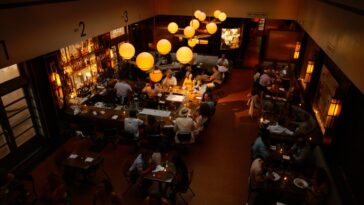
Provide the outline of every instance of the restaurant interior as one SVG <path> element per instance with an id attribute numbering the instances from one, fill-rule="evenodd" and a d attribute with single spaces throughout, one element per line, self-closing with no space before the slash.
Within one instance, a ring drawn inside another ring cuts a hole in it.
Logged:
<path id="1" fill-rule="evenodd" d="M 129 205 L 140 204 L 192 204 L 301 205 L 305 204 L 350 205 L 361 204 L 364 194 L 362 172 L 359 157 L 363 156 L 364 90 L 363 70 L 364 56 L 360 51 L 364 43 L 364 4 L 358 1 L 332 0 L 274 0 L 268 1 L 238 0 L 183 1 L 171 0 L 103 0 L 24 0 L 0 1 L 0 205 L 57 204 Z"/>

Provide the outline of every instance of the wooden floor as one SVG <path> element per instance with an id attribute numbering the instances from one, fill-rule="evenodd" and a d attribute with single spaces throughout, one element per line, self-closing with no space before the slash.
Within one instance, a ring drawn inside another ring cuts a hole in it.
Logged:
<path id="1" fill-rule="evenodd" d="M 209 125 L 208 129 L 204 131 L 199 143 L 193 145 L 184 156 L 189 168 L 194 170 L 194 176 L 191 187 L 197 195 L 193 198 L 191 194 L 186 194 L 185 199 L 192 205 L 222 205 L 220 204 L 239 205 L 244 204 L 247 197 L 247 184 L 250 162 L 250 146 L 257 134 L 257 121 L 249 118 L 246 103 L 247 100 L 246 95 L 250 90 L 252 74 L 251 70 L 233 69 L 232 76 L 221 89 L 215 92 L 219 98 L 215 115 Z M 136 154 L 133 147 L 129 145 L 120 144 L 114 147 L 109 143 L 100 153 L 105 158 L 103 168 L 110 177 L 116 192 L 123 193 L 126 189 L 127 185 L 122 173 L 122 163 L 127 159 L 133 159 Z M 65 150 L 70 150 L 82 147 L 86 149 L 89 145 L 88 141 L 84 140 L 69 140 L 59 149 L 36 167 L 32 172 L 35 179 L 38 192 L 45 183 L 46 175 L 51 171 L 60 172 L 55 163 Z M 72 204 L 92 204 L 92 196 L 96 186 L 75 186 L 70 189 Z M 139 193 L 136 189 L 132 189 L 123 197 L 124 204 L 141 204 L 142 200 Z M 103 177 L 103 173 L 99 173 L 99 178 Z M 176 204 L 183 204 L 179 199 Z"/>

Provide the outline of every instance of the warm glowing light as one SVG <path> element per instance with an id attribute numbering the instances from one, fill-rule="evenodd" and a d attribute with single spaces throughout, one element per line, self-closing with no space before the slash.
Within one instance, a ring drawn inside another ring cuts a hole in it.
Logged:
<path id="1" fill-rule="evenodd" d="M 167 26 L 169 32 L 173 34 L 177 32 L 178 31 L 178 27 L 177 23 L 173 22 L 172 22 L 168 24 L 168 28 Z"/>
<path id="2" fill-rule="evenodd" d="M 213 14 L 215 18 L 219 18 L 219 16 L 221 12 L 220 10 L 215 10 Z"/>
<path id="3" fill-rule="evenodd" d="M 296 44 L 293 58 L 296 59 L 300 58 L 299 57 L 300 52 L 301 42 L 296 42 Z"/>
<path id="4" fill-rule="evenodd" d="M 56 84 L 57 86 L 61 86 L 62 85 L 61 82 L 60 75 L 56 73 L 55 76 Z"/>
<path id="5" fill-rule="evenodd" d="M 205 45 L 209 44 L 208 43 L 208 40 L 202 40 L 202 39 L 198 41 L 198 44 Z"/>
<path id="6" fill-rule="evenodd" d="M 306 83 L 310 82 L 311 78 L 314 68 L 314 62 L 312 61 L 308 61 L 307 69 L 306 70 L 305 81 Z"/>
<path id="7" fill-rule="evenodd" d="M 221 12 L 218 17 L 219 20 L 221 21 L 225 21 L 227 17 L 226 13 L 222 12 Z"/>
<path id="8" fill-rule="evenodd" d="M 206 27 L 207 31 L 209 34 L 213 34 L 216 33 L 217 29 L 217 25 L 213 22 L 211 22 L 207 24 Z"/>
<path id="9" fill-rule="evenodd" d="M 143 52 L 139 54 L 136 59 L 136 63 L 137 67 L 144 71 L 150 70 L 154 65 L 154 58 L 150 53 L 146 52 Z"/>
<path id="10" fill-rule="evenodd" d="M 120 45 L 119 49 L 119 53 L 122 58 L 127 60 L 132 58 L 135 54 L 135 49 L 133 45 L 129 43 L 124 43 Z"/>
<path id="11" fill-rule="evenodd" d="M 192 47 L 196 46 L 197 42 L 198 44 L 198 39 L 192 38 L 193 39 L 189 39 L 188 42 L 188 46 Z"/>
<path id="12" fill-rule="evenodd" d="M 171 50 L 172 46 L 170 42 L 166 39 L 162 39 L 158 41 L 157 44 L 157 50 L 160 54 L 164 55 L 168 54 Z"/>
<path id="13" fill-rule="evenodd" d="M 62 88 L 59 88 L 58 91 L 58 96 L 62 98 L 63 98 L 63 92 Z"/>
<path id="14" fill-rule="evenodd" d="M 195 30 L 192 28 L 194 27 L 188 26 L 186 27 L 185 27 L 184 31 L 184 35 L 188 38 L 192 38 L 195 34 Z"/>
<path id="15" fill-rule="evenodd" d="M 198 18 L 197 16 L 198 20 L 203 21 L 206 19 L 206 14 L 204 12 L 200 12 Z"/>
<path id="16" fill-rule="evenodd" d="M 176 53 L 176 57 L 179 62 L 183 64 L 187 64 L 188 63 L 192 60 L 193 56 L 193 54 L 192 50 L 188 47 L 184 46 L 184 47 L 179 48 Z"/>
<path id="17" fill-rule="evenodd" d="M 197 18 L 197 20 L 200 15 L 201 11 L 200 10 L 196 10 L 194 13 L 195 18 Z"/>
<path id="18" fill-rule="evenodd" d="M 198 20 L 196 19 L 192 19 L 190 22 L 190 26 L 194 28 L 196 30 L 199 28 L 200 24 Z"/>
<path id="19" fill-rule="evenodd" d="M 342 104 L 340 100 L 335 99 L 331 99 L 330 105 L 328 111 L 326 120 L 325 125 L 326 128 L 331 128 L 333 125 L 336 117 L 337 118 L 340 114 L 341 110 L 341 106 Z"/>
<path id="20" fill-rule="evenodd" d="M 162 70 L 154 70 L 149 73 L 150 80 L 154 82 L 158 82 L 162 79 L 163 75 L 161 71 Z"/>

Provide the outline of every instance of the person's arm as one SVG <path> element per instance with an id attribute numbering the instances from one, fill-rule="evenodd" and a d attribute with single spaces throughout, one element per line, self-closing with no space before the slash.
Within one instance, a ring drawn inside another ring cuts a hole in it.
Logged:
<path id="1" fill-rule="evenodd" d="M 177 85 L 177 81 L 176 77 L 171 78 L 173 79 L 172 85 L 173 84 L 175 87 Z"/>

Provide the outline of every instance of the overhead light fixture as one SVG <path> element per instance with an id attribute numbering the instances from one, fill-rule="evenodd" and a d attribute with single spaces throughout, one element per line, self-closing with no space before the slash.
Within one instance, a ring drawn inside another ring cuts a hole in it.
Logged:
<path id="1" fill-rule="evenodd" d="M 222 12 L 221 12 L 218 17 L 218 18 L 221 22 L 225 21 L 227 17 L 226 13 Z"/>
<path id="2" fill-rule="evenodd" d="M 217 27 L 216 23 L 212 22 L 211 22 L 207 24 L 206 27 L 207 31 L 209 34 L 213 34 L 216 33 L 217 29 Z"/>
<path id="3" fill-rule="evenodd" d="M 200 24 L 198 20 L 196 19 L 192 19 L 190 22 L 190 26 L 196 30 L 199 28 Z"/>
<path id="4" fill-rule="evenodd" d="M 218 19 L 221 12 L 220 10 L 215 10 L 213 14 L 215 18 L 217 18 Z"/>
<path id="5" fill-rule="evenodd" d="M 123 59 L 128 60 L 132 58 L 135 54 L 135 49 L 133 45 L 129 43 L 122 43 L 119 48 L 119 53 L 120 55 Z"/>
<path id="6" fill-rule="evenodd" d="M 173 22 L 172 22 L 168 24 L 168 28 L 167 26 L 169 32 L 173 34 L 177 32 L 178 31 L 178 27 L 177 23 Z"/>
<path id="7" fill-rule="evenodd" d="M 191 62 L 191 61 L 193 57 L 193 53 L 191 49 L 188 47 L 185 46 L 181 47 L 177 50 L 176 55 L 177 60 L 182 64 L 186 64 L 190 62 Z"/>
<path id="8" fill-rule="evenodd" d="M 333 125 L 336 118 L 340 115 L 341 109 L 342 104 L 340 100 L 336 99 L 332 98 L 334 99 L 331 99 L 330 104 L 328 111 L 326 120 L 325 125 L 326 128 L 331 128 Z"/>
<path id="9" fill-rule="evenodd" d="M 195 34 L 195 29 L 194 28 L 190 26 L 186 26 L 184 30 L 184 35 L 188 38 L 192 38 Z"/>
<path id="10" fill-rule="evenodd" d="M 153 70 L 149 73 L 149 77 L 151 81 L 155 82 L 159 82 L 162 78 L 163 76 L 163 72 L 162 74 L 161 70 L 157 69 L 158 70 Z"/>
<path id="11" fill-rule="evenodd" d="M 172 46 L 169 40 L 166 39 L 162 39 L 158 41 L 157 44 L 157 50 L 160 54 L 164 55 L 168 54 L 171 50 Z"/>
<path id="12" fill-rule="evenodd" d="M 151 69 L 154 65 L 154 58 L 151 53 L 145 52 L 141 52 L 136 58 L 136 63 L 137 67 L 141 69 L 143 71 L 147 71 Z"/>
<path id="13" fill-rule="evenodd" d="M 192 49 L 192 47 L 196 46 L 197 42 L 198 44 L 198 39 L 192 38 L 190 39 L 188 39 L 188 47 L 189 45 Z"/>

